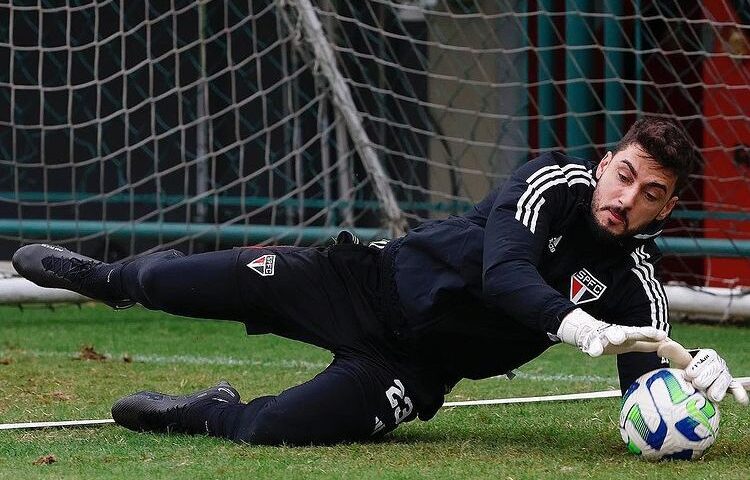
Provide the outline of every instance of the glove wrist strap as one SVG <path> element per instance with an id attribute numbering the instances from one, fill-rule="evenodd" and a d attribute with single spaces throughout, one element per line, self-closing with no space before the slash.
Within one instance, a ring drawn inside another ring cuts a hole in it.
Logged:
<path id="1" fill-rule="evenodd" d="M 599 327 L 602 323 L 581 309 L 577 308 L 566 315 L 561 323 L 556 335 L 564 343 L 576 346 L 580 348 L 582 347 L 581 343 L 586 333 Z"/>

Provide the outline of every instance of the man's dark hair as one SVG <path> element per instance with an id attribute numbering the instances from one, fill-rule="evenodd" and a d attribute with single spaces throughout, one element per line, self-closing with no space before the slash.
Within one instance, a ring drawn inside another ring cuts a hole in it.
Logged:
<path id="1" fill-rule="evenodd" d="M 645 117 L 636 121 L 630 128 L 621 140 L 613 153 L 617 152 L 633 144 L 637 144 L 649 156 L 662 166 L 676 175 L 675 196 L 687 183 L 688 177 L 692 170 L 695 156 L 693 146 L 684 129 L 673 120 L 655 117 Z"/>

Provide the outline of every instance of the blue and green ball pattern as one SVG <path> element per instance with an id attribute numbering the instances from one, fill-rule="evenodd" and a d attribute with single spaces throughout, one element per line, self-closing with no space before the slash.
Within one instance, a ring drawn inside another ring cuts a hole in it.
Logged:
<path id="1" fill-rule="evenodd" d="M 620 423 L 621 435 L 629 451 L 647 459 L 691 459 L 700 457 L 714 441 L 718 432 L 719 412 L 715 405 L 698 392 L 682 378 L 682 371 L 671 369 L 660 369 L 648 373 L 634 382 L 623 396 Z"/>

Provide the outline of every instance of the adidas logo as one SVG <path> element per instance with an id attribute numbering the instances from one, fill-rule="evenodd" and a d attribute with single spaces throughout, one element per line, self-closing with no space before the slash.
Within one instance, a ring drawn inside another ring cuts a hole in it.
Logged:
<path id="1" fill-rule="evenodd" d="M 385 428 L 385 425 L 376 415 L 375 420 L 375 426 L 373 431 L 370 435 L 374 435 L 380 431 L 384 428 Z"/>
<path id="2" fill-rule="evenodd" d="M 550 253 L 555 253 L 556 249 L 556 248 L 558 244 L 562 238 L 562 234 L 561 236 L 554 237 L 549 240 L 548 248 L 549 248 Z"/>

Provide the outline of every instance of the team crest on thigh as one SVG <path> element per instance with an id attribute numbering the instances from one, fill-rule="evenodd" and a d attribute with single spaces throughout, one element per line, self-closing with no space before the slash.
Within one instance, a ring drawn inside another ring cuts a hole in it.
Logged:
<path id="1" fill-rule="evenodd" d="M 275 263 L 276 255 L 272 254 L 267 254 L 259 257 L 247 264 L 247 266 L 262 276 L 274 276 Z"/>
<path id="2" fill-rule="evenodd" d="M 570 291 L 570 300 L 576 305 L 590 302 L 598 300 L 606 289 L 606 285 L 596 278 L 587 270 L 584 268 L 571 276 Z"/>

